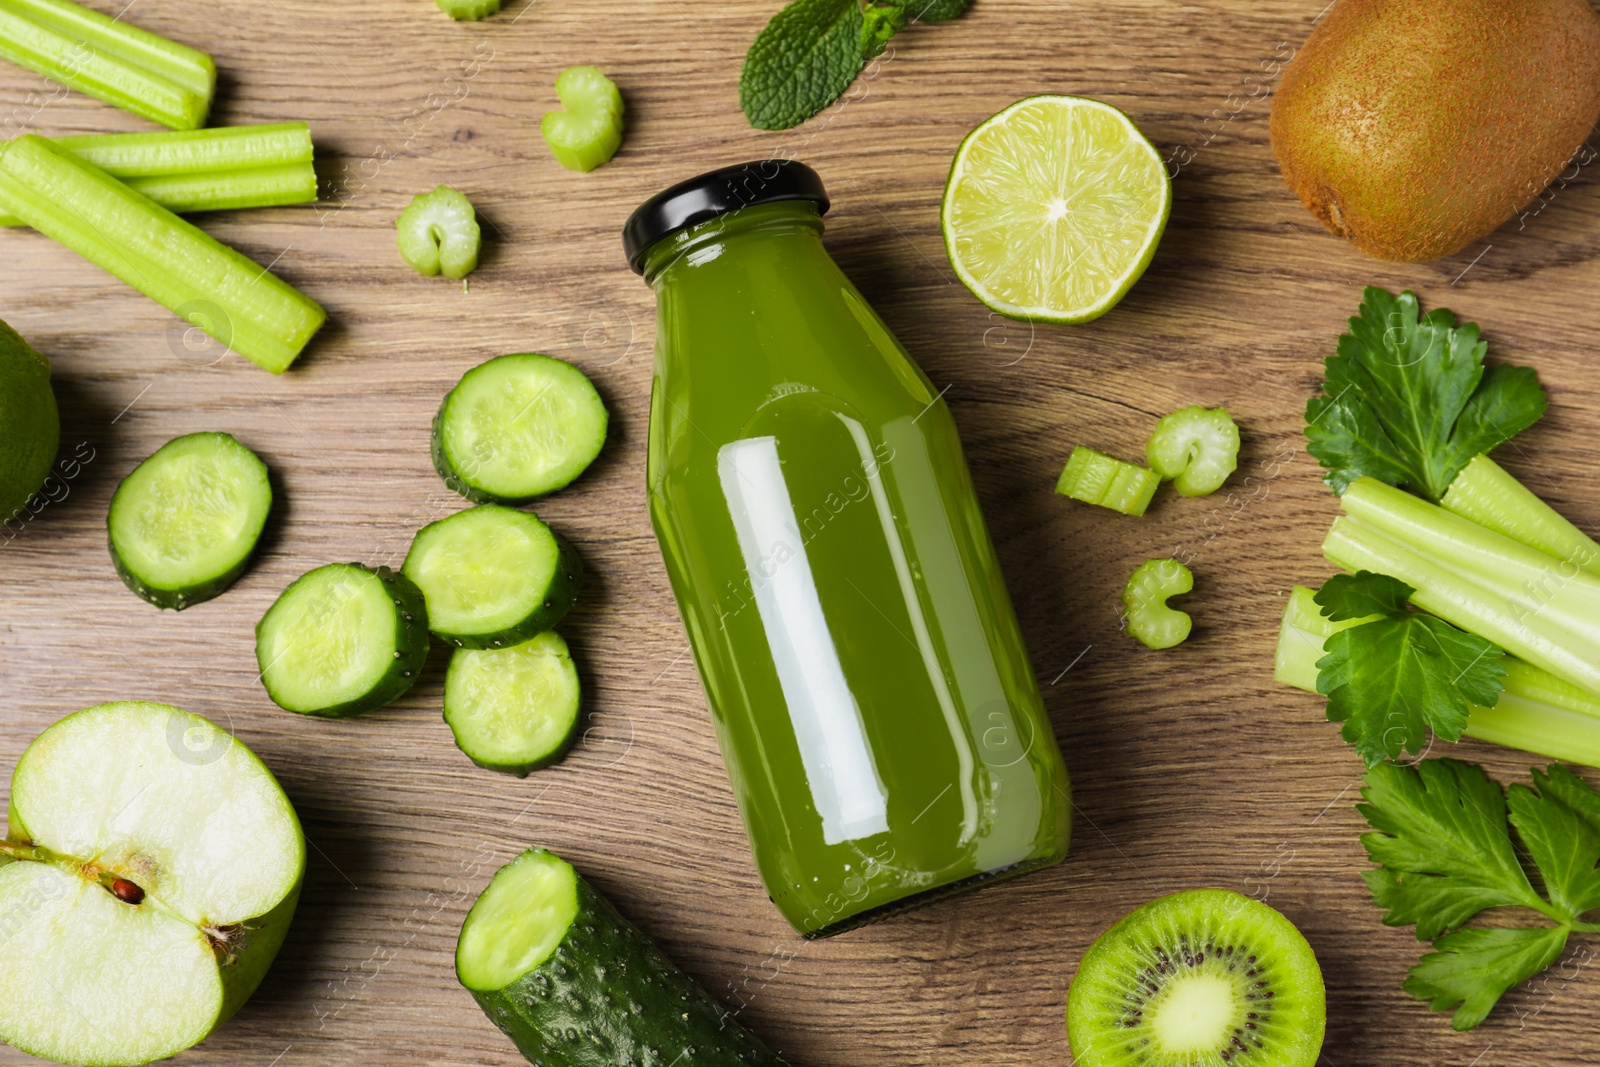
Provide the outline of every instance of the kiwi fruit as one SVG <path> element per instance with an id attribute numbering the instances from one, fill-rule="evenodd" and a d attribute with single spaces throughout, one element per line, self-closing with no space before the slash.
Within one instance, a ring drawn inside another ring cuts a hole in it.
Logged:
<path id="1" fill-rule="evenodd" d="M 1084 955 L 1069 991 L 1066 1026 L 1076 1067 L 1312 1067 L 1317 1062 L 1325 1030 L 1325 989 L 1314 951 L 1291 922 L 1271 907 L 1226 889 L 1196 889 L 1164 897 L 1140 907 L 1105 931 Z"/>
<path id="2" fill-rule="evenodd" d="M 1600 19 L 1587 0 L 1337 0 L 1285 69 L 1271 106 L 1270 125 L 1272 148 L 1289 186 L 1326 227 L 1380 260 L 1419 261 L 1448 255 L 1486 236 L 1538 196 L 1565 167 L 1600 117 Z"/>

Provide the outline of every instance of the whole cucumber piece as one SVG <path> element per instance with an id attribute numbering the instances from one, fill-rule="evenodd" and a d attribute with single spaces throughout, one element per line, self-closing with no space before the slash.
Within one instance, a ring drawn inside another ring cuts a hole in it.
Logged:
<path id="1" fill-rule="evenodd" d="M 545 1067 L 782 1067 L 785 1063 L 735 1020 L 731 1013 L 663 955 L 657 945 L 623 917 L 566 862 L 542 848 L 521 854 L 496 873 L 463 922 L 456 955 L 457 976 L 493 1022 L 508 1035 L 530 1062 Z"/>

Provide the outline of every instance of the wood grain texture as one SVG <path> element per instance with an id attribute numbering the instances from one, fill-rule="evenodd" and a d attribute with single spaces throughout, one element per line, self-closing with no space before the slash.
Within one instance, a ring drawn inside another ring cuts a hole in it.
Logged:
<path id="1" fill-rule="evenodd" d="M 224 76 L 215 123 L 310 120 L 327 191 L 321 205 L 209 217 L 203 224 L 325 303 L 331 326 L 283 378 L 189 343 L 168 313 L 34 234 L 0 232 L 0 315 L 55 361 L 66 446 L 93 450 L 68 493 L 0 547 L 0 767 L 60 715 L 106 699 L 160 699 L 211 716 L 249 744 L 284 781 L 313 844 L 300 914 L 276 965 L 246 1010 L 181 1064 L 511 1065 L 522 1061 L 454 981 L 451 956 L 459 921 L 494 867 L 535 842 L 562 852 L 797 1067 L 1070 1064 L 1062 1010 L 1077 958 L 1108 923 L 1155 895 L 1211 883 L 1263 896 L 1301 926 L 1323 960 L 1330 992 L 1326 1065 L 1574 1065 L 1600 1062 L 1593 1008 L 1600 977 L 1578 957 L 1545 987 L 1517 991 L 1481 1030 L 1461 1035 L 1398 989 L 1419 948 L 1407 931 L 1384 929 L 1359 880 L 1358 764 L 1312 697 L 1274 686 L 1269 672 L 1278 616 L 1289 586 L 1326 575 L 1318 544 L 1336 508 L 1299 436 L 1303 403 L 1362 283 L 1410 288 L 1481 323 L 1496 355 L 1538 366 L 1554 400 L 1549 416 L 1511 447 L 1505 463 L 1587 530 L 1600 525 L 1592 473 L 1600 463 L 1600 378 L 1593 370 L 1600 194 L 1584 172 L 1533 213 L 1452 259 L 1419 266 L 1380 265 L 1324 233 L 1279 180 L 1265 134 L 1271 71 L 1309 31 L 1323 0 L 985 0 L 945 27 L 908 29 L 845 102 L 795 132 L 752 132 L 736 108 L 739 58 L 777 1 L 518 0 L 483 24 L 453 25 L 424 0 L 205 2 L 135 0 L 124 17 L 213 53 Z M 960 429 L 1077 794 L 1075 847 L 1064 866 L 816 945 L 799 942 L 765 898 L 755 874 L 644 508 L 644 447 L 653 329 L 653 297 L 623 263 L 617 232 L 633 206 L 660 187 L 713 166 L 781 152 L 816 165 L 835 196 L 827 244 L 946 395 Z M 592 729 L 569 759 L 522 782 L 472 767 L 438 716 L 444 655 L 402 702 L 354 722 L 305 720 L 274 708 L 256 682 L 251 627 L 291 578 L 326 561 L 398 562 L 417 526 L 460 506 L 429 468 L 427 426 L 444 390 L 484 358 L 528 349 L 562 355 L 590 372 L 614 412 L 613 436 L 597 469 L 538 509 L 582 548 L 594 580 L 564 630 L 582 666 Z M 936 207 L 951 154 L 970 127 L 1016 98 L 1041 91 L 1092 95 L 1124 108 L 1181 168 L 1168 233 L 1148 274 L 1116 311 L 1090 326 L 1036 329 L 992 318 L 952 277 L 940 244 Z M 208 428 L 234 432 L 273 466 L 284 502 L 261 560 L 230 594 L 180 614 L 158 613 L 122 588 L 104 552 L 104 511 L 117 480 L 170 436 Z M 1228 492 L 1194 502 L 1164 494 L 1142 521 L 1068 503 L 1050 489 L 1074 442 L 1134 458 L 1155 417 L 1190 403 L 1225 404 L 1245 429 L 1242 469 Z M 615 162 L 587 176 L 556 167 L 536 131 L 561 67 L 597 63 L 622 85 L 629 108 L 629 139 Z M 412 195 L 446 181 L 468 193 L 488 221 L 486 254 L 470 290 L 412 275 L 394 251 L 392 220 Z M 1151 654 L 1118 632 L 1117 592 L 1137 562 L 1187 547 L 1194 554 L 1196 635 L 1177 651 Z M 0 71 L 0 125 L 49 133 L 138 128 L 136 120 L 9 67 Z M 1531 760 L 1470 741 L 1458 751 L 1512 777 Z"/>

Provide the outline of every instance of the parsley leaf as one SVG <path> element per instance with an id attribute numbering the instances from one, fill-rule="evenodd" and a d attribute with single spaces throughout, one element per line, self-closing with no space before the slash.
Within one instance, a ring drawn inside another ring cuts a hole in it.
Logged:
<path id="1" fill-rule="evenodd" d="M 1504 794 L 1480 767 L 1448 759 L 1429 759 L 1409 768 L 1385 764 L 1368 769 L 1360 811 L 1375 831 L 1361 838 L 1370 858 L 1381 866 L 1363 874 L 1388 924 L 1415 923 L 1418 939 L 1433 939 L 1433 948 L 1410 972 L 1403 989 L 1439 1010 L 1455 1010 L 1451 1026 L 1462 1031 L 1479 1025 L 1505 992 L 1551 966 L 1561 955 L 1572 931 L 1600 932 L 1600 926 L 1579 921 L 1582 915 L 1600 904 L 1600 795 L 1579 777 L 1559 764 L 1533 774 L 1533 788 L 1518 784 Z M 1480 911 L 1510 905 L 1533 909 L 1555 924 L 1458 929 Z M 1512 843 L 1513 824 L 1547 894 L 1539 896 Z"/>
<path id="2" fill-rule="evenodd" d="M 1360 838 L 1371 860 L 1382 866 L 1362 873 L 1377 903 L 1386 909 L 1385 925 L 1415 924 L 1418 939 L 1427 940 L 1458 926 L 1486 908 L 1513 905 L 1537 907 L 1540 901 L 1515 854 L 1506 815 L 1506 803 L 1502 790 L 1480 767 L 1451 759 L 1428 759 L 1411 768 L 1382 763 L 1368 769 L 1362 794 L 1366 803 L 1357 807 L 1375 831 Z"/>
<path id="3" fill-rule="evenodd" d="M 1451 742 L 1459 740 L 1472 704 L 1492 707 L 1499 699 L 1505 673 L 1503 649 L 1485 639 L 1460 630 L 1435 617 L 1405 609 L 1413 588 L 1392 577 L 1362 571 L 1355 575 L 1334 575 L 1314 597 L 1332 622 L 1371 617 L 1364 623 L 1335 632 L 1325 640 L 1325 654 L 1318 662 L 1317 690 L 1328 697 L 1326 714 L 1329 721 L 1344 723 L 1340 732 L 1369 766 L 1405 752 L 1422 752 L 1429 730 Z"/>
<path id="4" fill-rule="evenodd" d="M 1436 503 L 1466 464 L 1536 422 L 1547 408 L 1547 398 L 1533 369 L 1500 365 L 1486 371 L 1483 361 L 1487 347 L 1474 323 L 1457 326 L 1454 314 L 1441 307 L 1421 316 L 1416 296 L 1407 290 L 1397 297 L 1380 288 L 1366 287 L 1358 316 L 1349 320 L 1349 331 L 1339 338 L 1336 354 L 1327 358 L 1322 393 L 1307 402 L 1309 450 L 1327 470 L 1324 481 L 1339 494 L 1360 476 L 1371 476 L 1392 485 L 1406 487 Z"/>
<path id="5" fill-rule="evenodd" d="M 835 101 L 849 86 L 863 66 L 862 41 L 865 23 L 860 0 L 795 0 L 779 12 L 759 34 L 746 55 L 740 78 L 741 106 L 753 127 L 777 131 L 794 127 Z"/>
<path id="6" fill-rule="evenodd" d="M 1413 996 L 1430 1002 L 1432 1011 L 1455 1009 L 1451 1027 L 1459 1032 L 1478 1026 L 1505 992 L 1538 974 L 1556 961 L 1567 944 L 1569 927 L 1548 927 L 1462 930 L 1439 939 L 1433 944 L 1437 951 L 1427 954 L 1410 971 L 1401 988 Z"/>
<path id="7" fill-rule="evenodd" d="M 1507 793 L 1511 820 L 1543 879 L 1545 891 L 1550 903 L 1573 920 L 1600 905 L 1600 831 L 1559 797 L 1560 788 L 1549 789 L 1549 777 L 1533 774 L 1539 793 L 1522 785 L 1513 785 Z M 1572 773 L 1558 765 L 1551 768 L 1551 774 L 1562 774 L 1593 801 L 1600 801 L 1600 797 Z"/>
<path id="8" fill-rule="evenodd" d="M 1355 575 L 1337 574 L 1329 578 L 1313 598 L 1327 618 L 1335 622 L 1404 612 L 1415 589 L 1404 582 L 1391 576 L 1369 572 L 1361 572 Z"/>

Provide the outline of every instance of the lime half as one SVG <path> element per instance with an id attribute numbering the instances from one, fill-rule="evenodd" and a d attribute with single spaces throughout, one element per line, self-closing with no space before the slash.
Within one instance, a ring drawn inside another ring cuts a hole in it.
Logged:
<path id="1" fill-rule="evenodd" d="M 988 307 L 1011 318 L 1079 324 L 1097 318 L 1116 304 L 1146 269 L 1166 224 L 1171 204 L 1171 184 L 1159 153 L 1120 110 L 1098 101 L 1068 96 L 1035 96 L 1015 103 L 982 123 L 965 139 L 955 155 L 942 202 L 941 221 L 947 253 L 960 280 Z"/>

